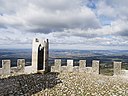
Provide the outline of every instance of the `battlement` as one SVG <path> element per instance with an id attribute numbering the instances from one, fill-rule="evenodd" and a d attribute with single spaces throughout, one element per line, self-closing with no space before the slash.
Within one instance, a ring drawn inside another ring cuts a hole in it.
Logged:
<path id="1" fill-rule="evenodd" d="M 25 59 L 18 59 L 17 62 L 17 66 L 15 67 L 11 67 L 11 60 L 2 60 L 2 68 L 0 68 L 0 75 L 6 75 L 17 74 L 15 75 L 22 74 L 27 74 L 41 72 L 41 73 L 48 72 L 49 67 L 48 64 L 49 48 L 49 44 L 48 39 L 35 38 L 33 39 L 32 50 L 32 65 L 30 66 L 25 66 Z M 50 66 L 51 72 L 79 72 L 90 73 L 99 74 L 100 72 L 100 61 L 98 60 L 92 60 L 92 67 L 87 67 L 86 64 L 86 60 L 79 60 L 79 66 L 75 66 L 73 65 L 74 61 L 70 59 L 70 61 L 68 58 L 66 66 L 62 66 L 61 63 L 61 59 L 55 59 L 54 64 L 54 66 Z M 123 75 L 125 76 L 128 75 L 128 70 L 122 70 L 121 67 L 122 62 L 115 62 L 114 60 L 113 64 L 114 72 L 114 76 Z"/>
<path id="2" fill-rule="evenodd" d="M 61 72 L 59 73 L 64 72 L 80 72 L 87 73 L 98 74 L 96 75 L 100 74 L 100 61 L 98 60 L 92 60 L 92 67 L 86 67 L 86 60 L 79 60 L 79 66 L 73 66 L 74 61 L 70 59 L 71 60 L 67 60 L 67 62 L 66 66 L 62 66 L 61 64 L 61 62 L 62 64 L 61 59 L 55 59 L 54 62 L 54 66 L 51 66 L 51 72 Z M 36 69 L 32 65 L 30 66 L 25 66 L 25 59 L 17 59 L 17 66 L 15 67 L 11 67 L 11 60 L 2 60 L 2 68 L 0 68 L 0 75 L 10 75 L 15 74 L 13 75 L 25 74 L 36 73 L 34 72 L 38 70 Z M 122 70 L 121 67 L 122 62 L 115 62 L 114 60 L 113 64 L 114 76 L 127 76 L 128 74 L 128 70 Z"/>
<path id="3" fill-rule="evenodd" d="M 98 60 L 92 60 L 92 67 L 86 67 L 86 60 L 79 60 L 79 66 L 73 66 L 73 60 L 67 60 L 67 66 L 61 66 L 61 59 L 55 59 L 54 62 L 54 66 L 51 66 L 51 72 L 82 72 L 87 73 L 100 74 L 100 61 Z M 118 62 L 114 61 L 113 64 L 114 68 L 113 66 L 114 70 L 113 68 L 114 72 L 114 76 L 120 76 L 118 75 L 122 76 L 120 75 L 124 76 L 128 75 L 128 70 L 122 70 L 121 67 L 122 62 Z"/>
<path id="4" fill-rule="evenodd" d="M 24 74 L 37 73 L 38 71 L 38 70 L 34 68 L 36 67 L 32 65 L 28 66 L 24 66 L 27 65 L 25 63 L 25 59 L 17 59 L 17 66 L 13 67 L 11 67 L 11 60 L 2 60 L 2 68 L 0 68 L 0 75 L 17 75 Z"/>
<path id="5" fill-rule="evenodd" d="M 25 66 L 25 59 L 18 59 L 17 62 L 17 66 L 15 67 L 11 67 L 11 60 L 2 60 L 2 68 L 0 68 L 0 75 L 5 75 L 18 74 L 26 74 L 24 73 L 28 71 L 24 69 L 26 69 Z M 27 67 L 27 66 L 26 65 L 26 67 Z"/>
<path id="6" fill-rule="evenodd" d="M 73 66 L 73 60 L 67 60 L 67 66 L 61 66 L 61 59 L 55 59 L 54 64 L 54 66 L 51 66 L 51 72 L 81 72 L 92 73 L 99 74 L 99 60 L 93 60 L 92 63 L 92 67 L 86 67 L 86 60 L 79 60 L 79 66 Z"/>
<path id="7" fill-rule="evenodd" d="M 48 62 L 49 44 L 48 39 L 36 38 L 33 39 L 32 48 L 32 65 L 30 66 L 25 66 L 25 59 L 18 59 L 17 62 L 17 66 L 15 67 L 11 67 L 11 60 L 2 60 L 2 68 L 0 68 L 0 75 L 4 75 L 19 74 L 27 74 L 40 72 L 42 73 L 47 72 L 48 68 Z"/>

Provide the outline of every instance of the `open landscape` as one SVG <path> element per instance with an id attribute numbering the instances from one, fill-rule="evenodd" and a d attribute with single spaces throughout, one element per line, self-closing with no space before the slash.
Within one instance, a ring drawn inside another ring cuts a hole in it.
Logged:
<path id="1" fill-rule="evenodd" d="M 73 59 L 74 61 L 74 66 L 78 66 L 79 64 L 78 60 L 86 60 L 87 65 L 85 66 L 92 66 L 91 63 L 92 65 L 92 60 L 100 60 L 100 74 L 109 75 L 113 76 L 113 61 L 118 61 L 122 62 L 122 69 L 128 69 L 128 50 L 59 50 L 51 49 L 49 53 L 50 57 L 49 55 L 49 66 L 53 66 L 54 64 L 54 59 L 61 59 L 62 61 L 62 65 L 66 65 L 66 60 L 69 59 Z M 30 66 L 31 64 L 31 57 L 32 59 L 31 55 L 32 53 L 31 49 L 6 49 L 6 50 L 4 49 L 0 49 L 0 63 L 2 60 L 9 59 L 11 60 L 11 64 L 13 64 L 10 66 L 16 66 L 17 59 L 25 59 L 26 61 L 26 66 Z M 2 66 L 1 62 L 0 65 L 1 66 Z"/>
<path id="2" fill-rule="evenodd" d="M 128 0 L 0 0 L 0 96 L 128 96 L 128 9 Z"/>

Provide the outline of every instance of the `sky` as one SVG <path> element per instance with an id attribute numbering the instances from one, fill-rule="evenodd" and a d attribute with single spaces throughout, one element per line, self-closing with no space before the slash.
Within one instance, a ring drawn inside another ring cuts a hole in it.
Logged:
<path id="1" fill-rule="evenodd" d="M 0 0 L 0 48 L 31 48 L 33 38 L 37 37 L 41 38 L 45 38 L 49 39 L 50 45 L 50 49 L 69 49 L 92 50 L 127 50 L 128 48 L 128 0 Z"/>

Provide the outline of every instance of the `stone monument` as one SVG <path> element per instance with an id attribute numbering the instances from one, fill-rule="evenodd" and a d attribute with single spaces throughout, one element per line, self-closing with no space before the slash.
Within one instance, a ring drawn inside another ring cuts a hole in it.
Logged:
<path id="1" fill-rule="evenodd" d="M 48 61 L 49 51 L 48 53 L 49 44 L 48 39 L 36 38 L 33 39 L 32 50 L 32 69 L 34 70 L 32 70 L 34 73 L 39 72 L 43 73 L 48 71 Z"/>

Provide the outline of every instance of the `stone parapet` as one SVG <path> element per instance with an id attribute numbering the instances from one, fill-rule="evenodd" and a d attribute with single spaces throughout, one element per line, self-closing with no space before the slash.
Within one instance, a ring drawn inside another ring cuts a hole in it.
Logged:
<path id="1" fill-rule="evenodd" d="M 92 63 L 92 72 L 96 74 L 99 74 L 99 60 L 93 60 Z"/>
<path id="2" fill-rule="evenodd" d="M 90 73 L 99 74 L 99 61 L 97 60 L 93 60 L 93 62 L 92 67 L 86 67 L 86 60 L 79 60 L 79 66 L 73 66 L 73 60 L 67 60 L 67 66 L 61 66 L 61 60 L 59 59 L 55 59 L 54 62 L 55 60 L 54 65 L 55 66 L 51 66 L 51 72 L 77 72 Z"/>
<path id="3" fill-rule="evenodd" d="M 10 60 L 2 60 L 2 74 L 5 75 L 9 75 L 10 74 L 10 70 L 11 62 Z"/>
<path id="4" fill-rule="evenodd" d="M 121 63 L 123 62 L 117 62 L 115 61 L 113 62 L 114 66 L 114 75 L 121 75 Z"/>

